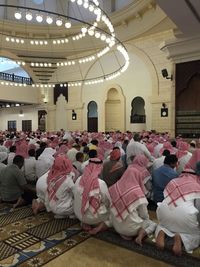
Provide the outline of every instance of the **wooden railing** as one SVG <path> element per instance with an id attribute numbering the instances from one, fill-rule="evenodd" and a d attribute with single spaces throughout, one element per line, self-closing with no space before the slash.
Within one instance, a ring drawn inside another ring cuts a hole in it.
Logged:
<path id="1" fill-rule="evenodd" d="M 32 79 L 30 78 L 25 77 L 16 75 L 15 74 L 11 74 L 2 72 L 0 72 L 0 80 L 3 80 L 12 82 L 25 84 L 30 85 L 32 85 Z"/>

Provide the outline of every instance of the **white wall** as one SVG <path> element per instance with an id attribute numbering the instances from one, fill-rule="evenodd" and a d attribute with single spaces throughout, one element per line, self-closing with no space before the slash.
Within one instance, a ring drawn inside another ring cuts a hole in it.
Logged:
<path id="1" fill-rule="evenodd" d="M 20 106 L 22 107 L 10 108 L 6 108 L 1 110 L 0 113 L 0 129 L 2 130 L 6 130 L 8 125 L 8 121 L 11 121 L 16 120 L 17 125 L 17 129 L 18 131 L 22 130 L 22 120 L 32 120 L 32 130 L 37 130 L 38 128 L 38 111 L 36 108 L 30 107 Z M 24 116 L 25 117 L 20 117 L 19 114 L 20 110 L 23 110 Z"/>

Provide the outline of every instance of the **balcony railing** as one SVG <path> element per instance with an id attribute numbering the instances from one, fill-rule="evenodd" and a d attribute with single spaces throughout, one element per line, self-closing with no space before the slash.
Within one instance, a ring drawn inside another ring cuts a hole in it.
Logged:
<path id="1" fill-rule="evenodd" d="M 32 79 L 30 78 L 19 76 L 12 74 L 1 72 L 0 73 L 0 80 L 3 80 L 12 82 L 25 84 L 30 85 L 32 85 Z"/>

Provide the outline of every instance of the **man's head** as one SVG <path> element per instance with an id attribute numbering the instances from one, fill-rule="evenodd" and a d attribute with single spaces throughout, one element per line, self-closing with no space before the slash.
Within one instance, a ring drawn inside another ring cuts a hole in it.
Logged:
<path id="1" fill-rule="evenodd" d="M 19 168 L 20 169 L 23 167 L 24 163 L 24 157 L 20 156 L 22 155 L 19 155 L 15 156 L 13 160 L 13 164 L 17 165 Z"/>
<path id="2" fill-rule="evenodd" d="M 35 157 L 35 150 L 34 149 L 30 149 L 28 152 L 29 156 L 31 157 Z"/>
<path id="3" fill-rule="evenodd" d="M 92 148 L 89 152 L 89 158 L 96 158 L 97 156 L 97 151 L 93 149 Z"/>
<path id="4" fill-rule="evenodd" d="M 177 144 L 178 143 L 174 140 L 172 140 L 171 143 L 172 146 L 176 148 Z"/>
<path id="5" fill-rule="evenodd" d="M 82 152 L 78 152 L 76 155 L 76 161 L 78 161 L 82 163 L 84 160 L 84 154 Z"/>
<path id="6" fill-rule="evenodd" d="M 168 165 L 172 168 L 175 168 L 178 161 L 178 157 L 177 159 L 176 155 L 169 155 L 167 156 L 166 156 L 164 160 L 164 164 Z"/>
<path id="7" fill-rule="evenodd" d="M 134 141 L 140 142 L 141 139 L 139 134 L 137 133 L 133 135 L 135 136 L 133 137 Z"/>
<path id="8" fill-rule="evenodd" d="M 165 149 L 162 154 L 164 157 L 165 155 L 165 157 L 170 155 L 170 151 L 167 149 Z"/>
<path id="9" fill-rule="evenodd" d="M 11 151 L 9 152 L 15 153 L 16 151 L 16 146 L 11 146 L 9 150 Z"/>
<path id="10" fill-rule="evenodd" d="M 93 145 L 98 146 L 98 140 L 94 139 L 91 141 L 91 145 L 92 143 Z"/>

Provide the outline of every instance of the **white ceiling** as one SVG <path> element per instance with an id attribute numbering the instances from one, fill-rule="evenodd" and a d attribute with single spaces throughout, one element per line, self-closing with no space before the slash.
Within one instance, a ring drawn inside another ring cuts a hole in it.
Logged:
<path id="1" fill-rule="evenodd" d="M 156 0 L 158 4 L 172 21 L 174 22 L 182 33 L 187 36 L 198 35 L 200 34 L 200 0 L 170 0 Z"/>

